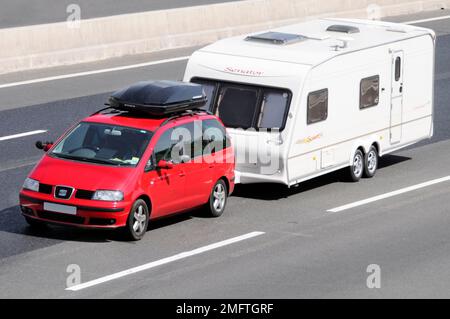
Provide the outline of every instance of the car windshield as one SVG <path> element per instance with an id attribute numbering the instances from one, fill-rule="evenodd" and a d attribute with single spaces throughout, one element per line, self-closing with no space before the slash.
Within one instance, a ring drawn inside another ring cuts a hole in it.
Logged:
<path id="1" fill-rule="evenodd" d="M 53 149 L 50 155 L 55 157 L 86 162 L 109 165 L 120 166 L 136 166 L 139 162 L 150 140 L 152 135 L 151 131 L 97 123 L 82 122 L 78 125 L 59 142 Z"/>

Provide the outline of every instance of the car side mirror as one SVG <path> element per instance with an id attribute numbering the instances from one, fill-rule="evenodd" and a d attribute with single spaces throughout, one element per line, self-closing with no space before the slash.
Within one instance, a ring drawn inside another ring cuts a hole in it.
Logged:
<path id="1" fill-rule="evenodd" d="M 180 158 L 180 162 L 182 163 L 186 163 L 190 161 L 191 159 L 192 158 L 188 155 L 182 155 Z"/>
<path id="2" fill-rule="evenodd" d="M 43 152 L 47 152 L 53 145 L 53 142 L 45 142 L 45 143 L 41 141 L 37 141 L 35 144 L 36 148 L 45 151 Z"/>
<path id="3" fill-rule="evenodd" d="M 157 168 L 162 169 L 172 169 L 174 165 L 173 163 L 165 160 L 160 160 L 157 165 Z"/>

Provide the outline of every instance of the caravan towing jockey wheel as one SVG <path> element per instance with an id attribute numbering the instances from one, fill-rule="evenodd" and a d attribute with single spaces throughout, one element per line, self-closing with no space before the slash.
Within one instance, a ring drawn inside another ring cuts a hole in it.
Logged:
<path id="1" fill-rule="evenodd" d="M 207 211 L 209 216 L 213 217 L 217 217 L 221 216 L 225 208 L 228 194 L 228 190 L 225 181 L 220 178 L 214 186 L 211 193 L 210 198 L 206 206 Z"/>
<path id="2" fill-rule="evenodd" d="M 368 178 L 370 178 L 374 176 L 376 172 L 378 165 L 378 153 L 376 148 L 372 145 L 369 150 L 365 156 L 364 169 L 364 176 Z"/>
<path id="3" fill-rule="evenodd" d="M 141 240 L 144 236 L 147 230 L 148 223 L 149 217 L 149 212 L 148 207 L 145 201 L 139 198 L 133 205 L 131 209 L 130 213 L 128 217 L 127 224 L 124 230 L 127 238 L 134 241 Z"/>
<path id="4" fill-rule="evenodd" d="M 364 172 L 364 156 L 361 150 L 357 149 L 355 153 L 353 159 L 352 164 L 349 168 L 350 177 L 353 182 L 356 182 L 360 180 Z"/>

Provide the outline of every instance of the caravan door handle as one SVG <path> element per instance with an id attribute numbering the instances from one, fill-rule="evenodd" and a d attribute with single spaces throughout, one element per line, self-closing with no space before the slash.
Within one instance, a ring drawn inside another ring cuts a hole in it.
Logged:
<path id="1" fill-rule="evenodd" d="M 399 89 L 399 92 L 402 93 L 403 93 L 403 85 L 401 85 Z"/>

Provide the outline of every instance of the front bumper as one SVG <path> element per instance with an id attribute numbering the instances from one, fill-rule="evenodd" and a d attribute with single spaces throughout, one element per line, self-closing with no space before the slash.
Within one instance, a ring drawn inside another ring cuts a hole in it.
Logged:
<path id="1" fill-rule="evenodd" d="M 131 204 L 126 202 L 105 202 L 81 200 L 59 201 L 48 195 L 23 190 L 20 194 L 20 207 L 23 215 L 30 218 L 46 222 L 79 227 L 84 228 L 103 228 L 112 229 L 125 226 L 126 224 Z M 49 203 L 76 207 L 76 215 L 62 213 L 44 210 L 44 203 Z"/>

